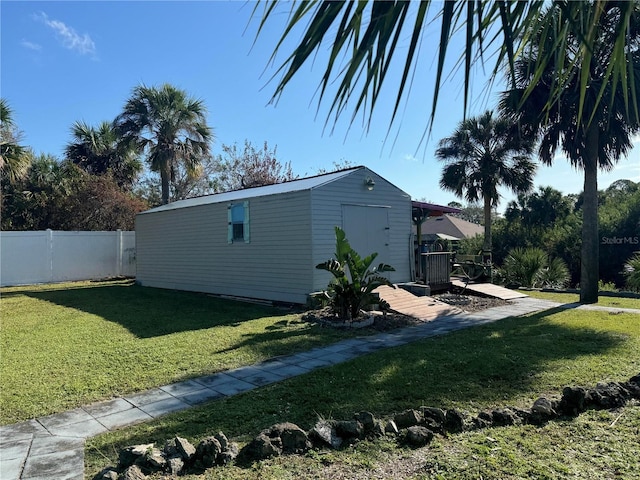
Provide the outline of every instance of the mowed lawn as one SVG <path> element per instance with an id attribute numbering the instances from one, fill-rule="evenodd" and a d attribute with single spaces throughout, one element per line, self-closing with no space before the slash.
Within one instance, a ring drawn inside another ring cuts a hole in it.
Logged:
<path id="1" fill-rule="evenodd" d="M 96 401 L 130 393 L 193 377 L 253 363 L 278 355 L 294 352 L 333 342 L 356 333 L 312 326 L 300 320 L 300 314 L 275 308 L 217 298 L 207 295 L 141 287 L 126 281 L 90 282 L 6 288 L 0 290 L 0 310 L 2 314 L 0 333 L 0 424 L 7 424 L 66 410 Z"/>
<path id="2" fill-rule="evenodd" d="M 381 418 L 423 405 L 460 409 L 474 415 L 480 410 L 508 406 L 529 408 L 538 396 L 559 396 L 564 385 L 594 386 L 598 381 L 625 381 L 640 371 L 640 314 L 553 308 L 539 313 L 507 319 L 359 357 L 354 360 L 138 425 L 89 439 L 84 455 L 87 479 L 106 466 L 116 464 L 119 447 L 155 442 L 157 446 L 178 435 L 195 442 L 220 430 L 242 445 L 263 429 L 277 422 L 291 421 L 308 430 L 318 418 L 350 419 L 355 412 L 366 410 Z M 444 437 L 438 435 L 432 445 L 412 451 L 389 440 L 363 443 L 337 452 L 312 452 L 303 456 L 287 456 L 246 465 L 236 465 L 181 477 L 191 480 L 382 478 L 422 479 L 615 478 L 640 479 L 637 467 L 640 454 L 640 407 L 637 402 L 613 411 L 589 411 L 575 419 L 564 419 L 538 427 L 529 425 L 487 429 Z"/>

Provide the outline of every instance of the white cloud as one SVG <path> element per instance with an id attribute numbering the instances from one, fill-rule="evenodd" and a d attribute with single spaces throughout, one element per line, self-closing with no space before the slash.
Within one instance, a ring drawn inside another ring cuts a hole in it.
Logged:
<path id="1" fill-rule="evenodd" d="M 25 40 L 21 40 L 21 45 L 25 48 L 36 51 L 40 51 L 42 49 L 41 45 Z"/>
<path id="2" fill-rule="evenodd" d="M 38 20 L 42 22 L 54 31 L 56 35 L 60 40 L 63 46 L 68 49 L 73 50 L 83 55 L 95 55 L 96 51 L 95 43 L 88 34 L 80 35 L 71 27 L 60 21 L 51 19 L 43 12 L 40 12 L 34 17 Z"/>
<path id="3" fill-rule="evenodd" d="M 418 161 L 416 157 L 414 155 L 410 154 L 405 154 L 403 158 L 405 160 L 403 161 L 412 162 L 416 162 Z"/>

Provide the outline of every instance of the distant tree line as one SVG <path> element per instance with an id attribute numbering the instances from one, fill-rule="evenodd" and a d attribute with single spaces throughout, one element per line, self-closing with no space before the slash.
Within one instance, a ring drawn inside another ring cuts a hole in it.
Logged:
<path id="1" fill-rule="evenodd" d="M 517 199 L 509 203 L 503 217 L 495 216 L 493 222 L 493 261 L 498 267 L 502 266 L 514 248 L 539 248 L 551 258 L 563 260 L 569 269 L 571 286 L 577 286 L 580 281 L 580 245 L 578 241 L 582 227 L 584 197 L 583 193 L 566 195 L 551 187 L 539 187 L 536 191 L 518 195 Z M 598 192 L 598 235 L 600 252 L 599 265 L 599 275 L 600 285 L 611 283 L 622 289 L 625 285 L 625 265 L 635 252 L 640 252 L 640 183 L 629 180 L 618 180 L 605 189 Z M 460 253 L 477 254 L 482 251 L 483 236 L 461 241 Z M 469 204 L 468 208 L 463 207 L 462 218 L 468 209 L 471 216 L 477 216 L 478 207 Z"/>
<path id="2" fill-rule="evenodd" d="M 112 121 L 103 121 L 95 127 L 80 121 L 71 126 L 70 139 L 65 148 L 63 159 L 47 153 L 37 154 L 22 142 L 23 135 L 13 120 L 13 112 L 5 99 L 1 99 L 0 147 L 1 216 L 0 227 L 4 230 L 97 230 L 134 229 L 137 212 L 165 203 L 201 195 L 288 181 L 296 178 L 290 163 L 282 163 L 277 159 L 276 147 L 270 148 L 265 140 L 261 147 L 255 147 L 246 139 L 243 146 L 222 144 L 222 154 L 212 155 L 213 130 L 206 124 L 206 108 L 202 101 L 191 97 L 184 91 L 166 84 L 159 87 L 137 86 L 124 106 L 123 112 Z"/>

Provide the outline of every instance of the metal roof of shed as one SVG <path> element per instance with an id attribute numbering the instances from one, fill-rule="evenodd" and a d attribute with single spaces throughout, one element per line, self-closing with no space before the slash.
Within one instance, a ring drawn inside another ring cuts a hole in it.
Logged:
<path id="1" fill-rule="evenodd" d="M 336 180 L 344 177 L 360 169 L 367 169 L 363 166 L 359 166 L 339 171 L 295 180 L 282 183 L 249 188 L 191 198 L 177 201 L 162 205 L 140 213 L 139 215 L 202 205 L 236 201 L 258 197 L 313 189 L 332 182 Z"/>

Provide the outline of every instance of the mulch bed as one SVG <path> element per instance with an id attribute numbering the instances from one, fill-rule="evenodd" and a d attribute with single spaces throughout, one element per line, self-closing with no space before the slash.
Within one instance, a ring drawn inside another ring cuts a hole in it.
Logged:
<path id="1" fill-rule="evenodd" d="M 509 302 L 501 299 L 466 294 L 442 293 L 431 297 L 443 302 L 457 307 L 466 312 L 475 312 L 490 308 L 506 305 Z M 423 321 L 413 317 L 394 312 L 390 312 L 385 315 L 379 313 L 375 315 L 374 319 L 372 324 L 362 328 L 366 328 L 373 329 L 377 331 L 387 331 L 408 326 L 422 323 Z M 348 321 L 344 321 L 336 316 L 328 306 L 324 308 L 308 311 L 302 317 L 303 320 L 335 328 L 360 328 Z"/>

